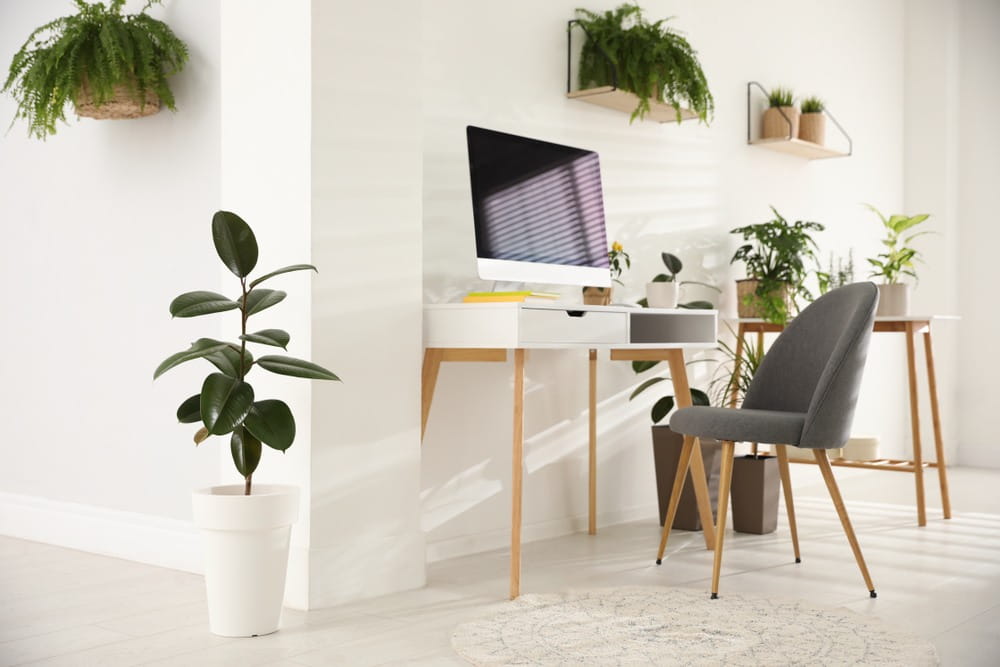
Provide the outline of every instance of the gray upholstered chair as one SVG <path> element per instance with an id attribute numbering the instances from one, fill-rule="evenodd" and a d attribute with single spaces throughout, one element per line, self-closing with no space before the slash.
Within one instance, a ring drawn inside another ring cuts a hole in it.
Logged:
<path id="1" fill-rule="evenodd" d="M 804 309 L 781 333 L 762 360 L 740 408 L 694 407 L 678 410 L 670 419 L 670 429 L 685 435 L 677 477 L 683 482 L 692 451 L 699 437 L 710 437 L 723 441 L 711 598 L 717 599 L 735 441 L 749 441 L 776 445 L 796 561 L 800 561 L 789 477 L 786 444 L 812 449 L 870 594 L 874 598 L 876 593 L 834 477 L 826 450 L 840 447 L 848 440 L 862 376 L 878 298 L 877 289 L 871 282 L 853 284 L 829 292 Z M 675 502 L 670 502 L 657 561 L 661 561 L 676 510 Z"/>

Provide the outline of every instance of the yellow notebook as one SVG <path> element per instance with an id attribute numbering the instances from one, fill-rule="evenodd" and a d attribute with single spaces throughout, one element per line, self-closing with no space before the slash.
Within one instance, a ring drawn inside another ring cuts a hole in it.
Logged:
<path id="1" fill-rule="evenodd" d="M 511 292 L 470 292 L 463 299 L 464 303 L 512 302 L 537 301 L 550 301 L 560 298 L 559 294 L 554 293 L 523 291 L 513 291 Z"/>

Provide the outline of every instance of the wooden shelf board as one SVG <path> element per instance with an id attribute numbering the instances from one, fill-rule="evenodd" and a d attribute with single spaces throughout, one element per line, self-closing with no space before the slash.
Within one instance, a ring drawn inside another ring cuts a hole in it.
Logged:
<path id="1" fill-rule="evenodd" d="M 868 461 L 861 461 L 842 459 L 830 460 L 831 465 L 837 467 L 848 467 L 868 469 L 890 470 L 904 472 L 912 472 L 916 469 L 914 462 L 910 460 L 886 459 L 880 459 Z M 801 459 L 789 457 L 789 462 L 794 463 L 814 464 L 817 462 L 813 459 Z M 923 468 L 934 468 L 938 467 L 937 462 L 930 462 L 924 461 L 921 466 Z"/>
<path id="2" fill-rule="evenodd" d="M 574 91 L 567 93 L 567 98 L 586 102 L 625 113 L 630 115 L 635 109 L 639 101 L 635 94 L 610 86 Z M 677 113 L 675 108 L 667 104 L 650 101 L 650 111 L 644 119 L 664 123 L 677 121 Z M 681 109 L 682 120 L 689 120 L 698 118 L 696 113 L 687 109 Z"/>
<path id="3" fill-rule="evenodd" d="M 789 154 L 808 159 L 822 159 L 842 157 L 846 157 L 850 154 L 841 151 L 835 150 L 810 142 L 798 139 L 776 138 L 768 138 L 766 139 L 757 139 L 750 142 L 751 145 Z"/>

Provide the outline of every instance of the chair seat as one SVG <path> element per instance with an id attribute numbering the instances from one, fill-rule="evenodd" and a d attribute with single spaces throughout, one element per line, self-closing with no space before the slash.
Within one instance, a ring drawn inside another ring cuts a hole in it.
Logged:
<path id="1" fill-rule="evenodd" d="M 723 408 L 719 407 L 694 406 L 676 411 L 672 416 L 670 422 L 670 429 L 679 433 L 722 440 L 765 443 L 770 444 L 797 445 L 801 437 L 807 413 L 775 411 L 771 410 Z"/>

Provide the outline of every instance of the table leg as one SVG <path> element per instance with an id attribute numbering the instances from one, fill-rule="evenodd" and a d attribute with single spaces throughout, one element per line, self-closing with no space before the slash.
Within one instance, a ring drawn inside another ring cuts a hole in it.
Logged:
<path id="1" fill-rule="evenodd" d="M 915 357 L 915 329 L 912 322 L 907 322 L 906 330 L 907 361 L 909 385 L 909 393 L 913 447 L 913 455 L 916 492 L 916 500 L 919 526 L 926 526 L 926 516 L 921 443 L 920 438 L 920 427 L 918 409 L 918 396 Z"/>
<path id="2" fill-rule="evenodd" d="M 696 444 L 693 448 L 689 469 L 696 498 L 696 502 L 701 520 L 706 549 L 713 550 L 715 541 L 714 527 L 706 474 L 700 444 Z M 683 356 L 683 350 L 679 349 L 670 350 L 667 359 L 669 365 L 674 392 L 674 398 L 676 406 L 681 409 L 692 405 L 690 388 Z M 670 524 L 666 524 L 666 530 L 670 530 Z"/>
<path id="3" fill-rule="evenodd" d="M 520 579 L 522 503 L 524 415 L 524 369 L 525 349 L 515 349 L 514 354 L 513 431 L 512 456 L 512 506 L 510 584 L 510 600 L 519 597 Z"/>
<path id="4" fill-rule="evenodd" d="M 929 327 L 924 333 L 924 342 L 933 427 L 935 442 L 937 469 L 939 479 L 943 514 L 944 519 L 951 519 L 951 511 L 944 448 L 943 443 L 937 391 L 935 368 L 932 345 L 931 333 Z"/>
<path id="5" fill-rule="evenodd" d="M 421 442 L 424 436 L 435 389 L 441 362 L 443 358 L 444 350 L 439 348 L 425 348 L 422 370 L 422 405 Z"/>
<path id="6" fill-rule="evenodd" d="M 597 427 L 596 422 L 597 406 L 597 349 L 589 349 L 589 497 L 588 534 L 593 535 L 597 534 L 596 513 L 597 473 Z"/>

